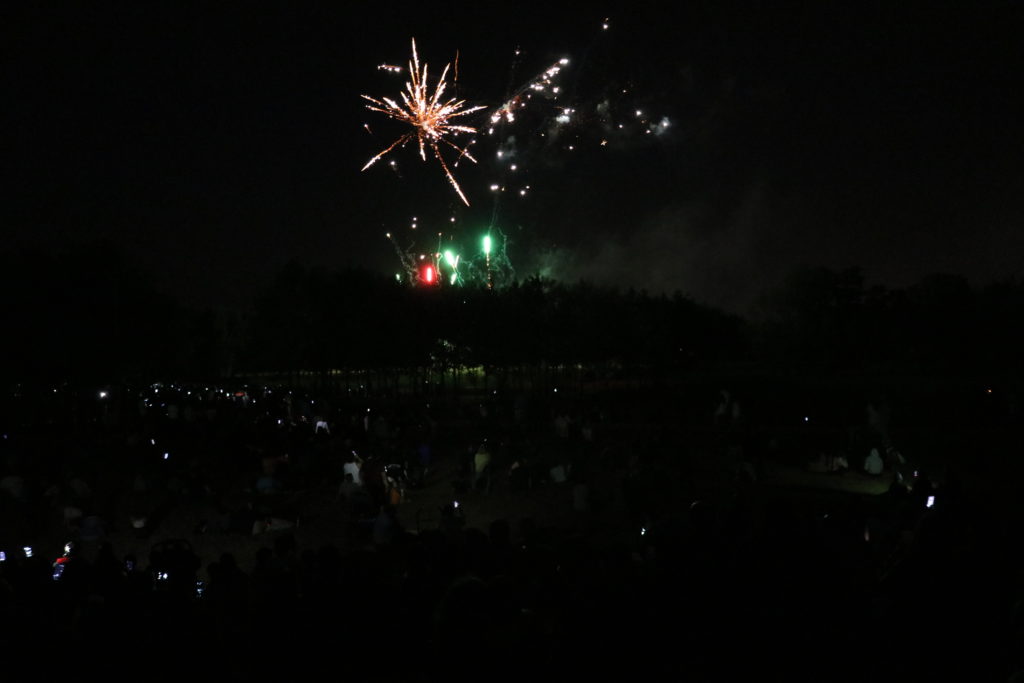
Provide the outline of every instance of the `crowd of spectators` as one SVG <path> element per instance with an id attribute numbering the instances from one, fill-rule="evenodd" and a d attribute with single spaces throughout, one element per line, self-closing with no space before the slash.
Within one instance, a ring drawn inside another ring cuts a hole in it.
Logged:
<path id="1" fill-rule="evenodd" d="M 226 680 L 310 680 L 324 669 L 341 680 L 497 680 L 573 678 L 617 671 L 674 680 L 721 681 L 770 679 L 819 681 L 1005 680 L 1024 665 L 1024 603 L 1008 536 L 1016 528 L 970 498 L 950 468 L 941 489 L 922 472 L 903 475 L 905 458 L 884 450 L 862 454 L 865 474 L 892 477 L 888 492 L 875 496 L 795 492 L 763 482 L 770 445 L 752 446 L 738 407 L 708 404 L 706 430 L 680 429 L 637 396 L 553 400 L 522 396 L 441 403 L 351 400 L 276 389 L 151 386 L 92 416 L 52 414 L 34 423 L 7 421 L 0 466 L 0 546 L 0 637 L 7 653 L 51 651 L 50 659 L 8 657 L 0 666 L 3 680 L 52 680 L 59 662 L 85 666 L 95 656 L 144 660 L 143 680 L 169 680 L 186 675 Z M 542 489 L 558 492 L 573 520 L 498 516 L 481 525 L 467 523 L 456 500 L 529 494 Z M 190 533 L 251 539 L 257 550 L 244 558 L 229 549 L 203 558 L 184 535 L 169 537 L 165 519 L 195 503 L 207 512 Z M 303 544 L 303 500 L 322 492 L 342 503 L 333 534 Z M 434 526 L 410 529 L 398 511 L 430 486 L 451 492 Z M 125 532 L 147 543 L 147 555 L 125 553 L 116 544 Z M 71 539 L 58 560 L 50 549 L 58 538 Z"/>

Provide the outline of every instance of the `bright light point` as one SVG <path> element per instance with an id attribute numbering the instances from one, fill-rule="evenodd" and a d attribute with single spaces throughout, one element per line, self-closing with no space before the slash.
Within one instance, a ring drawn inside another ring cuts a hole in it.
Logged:
<path id="1" fill-rule="evenodd" d="M 499 189 L 499 185 L 495 184 L 493 184 L 490 186 L 490 190 L 492 191 L 496 191 Z"/>
<path id="2" fill-rule="evenodd" d="M 483 239 L 483 249 L 485 254 L 489 254 L 491 250 L 492 244 L 491 236 L 487 235 Z"/>
<path id="3" fill-rule="evenodd" d="M 106 398 L 108 394 L 107 393 L 106 391 L 100 391 L 99 394 L 99 398 L 101 399 Z"/>
<path id="4" fill-rule="evenodd" d="M 809 417 L 805 416 L 804 418 L 804 422 L 808 422 L 809 421 Z"/>
<path id="5" fill-rule="evenodd" d="M 621 129 L 623 128 L 623 124 L 618 124 L 618 128 Z"/>
<path id="6" fill-rule="evenodd" d="M 166 451 L 163 455 L 163 459 L 166 460 L 169 458 L 169 453 L 167 452 Z"/>
<path id="7" fill-rule="evenodd" d="M 600 144 L 600 146 L 606 146 L 607 144 L 607 140 L 602 140 Z"/>
<path id="8" fill-rule="evenodd" d="M 638 117 L 642 116 L 642 112 L 641 110 L 637 110 L 635 113 L 637 117 Z"/>
<path id="9" fill-rule="evenodd" d="M 520 196 L 525 196 L 526 192 L 526 190 L 520 190 Z"/>
<path id="10" fill-rule="evenodd" d="M 552 91 L 557 94 L 560 90 L 560 88 L 556 86 L 557 87 L 554 87 Z"/>
<path id="11" fill-rule="evenodd" d="M 450 222 L 454 223 L 456 219 L 454 218 L 456 217 L 451 217 L 450 220 Z"/>
<path id="12" fill-rule="evenodd" d="M 450 266 L 454 267 L 456 263 L 454 253 L 450 250 L 446 250 L 444 253 L 444 257 L 446 261 Z"/>
<path id="13" fill-rule="evenodd" d="M 514 171 L 517 170 L 517 165 L 513 164 L 510 166 L 510 170 Z"/>
<path id="14" fill-rule="evenodd" d="M 396 281 L 400 282 L 401 281 L 401 277 L 399 273 L 395 273 L 395 277 Z"/>
<path id="15" fill-rule="evenodd" d="M 155 439 L 152 439 L 151 437 L 151 445 L 155 445 Z"/>
<path id="16" fill-rule="evenodd" d="M 504 157 L 503 156 L 503 151 L 501 150 L 500 149 L 497 153 L 497 157 L 500 158 Z"/>
<path id="17" fill-rule="evenodd" d="M 605 23 L 602 25 L 603 30 L 607 30 L 609 28 L 609 24 Z"/>
<path id="18" fill-rule="evenodd" d="M 568 64 L 569 63 L 569 59 L 567 58 L 562 58 L 559 62 L 559 64 L 564 65 Z"/>
<path id="19" fill-rule="evenodd" d="M 556 393 L 559 391 L 557 390 L 559 389 L 555 388 L 553 389 L 554 393 Z"/>
<path id="20" fill-rule="evenodd" d="M 457 275 L 453 273 L 450 277 L 450 284 L 454 285 L 455 284 L 457 279 Z"/>

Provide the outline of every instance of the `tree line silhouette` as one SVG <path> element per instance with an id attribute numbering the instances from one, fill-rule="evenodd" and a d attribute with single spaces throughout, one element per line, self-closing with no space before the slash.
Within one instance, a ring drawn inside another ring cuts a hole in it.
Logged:
<path id="1" fill-rule="evenodd" d="M 332 270 L 291 263 L 280 269 L 244 310 L 201 310 L 185 306 L 163 293 L 108 243 L 92 243 L 53 253 L 10 250 L 0 255 L 0 279 L 6 292 L 3 377 L 7 381 L 129 381 L 156 377 L 223 378 L 247 373 L 470 366 L 501 367 L 546 364 L 602 364 L 623 368 L 696 369 L 723 364 L 781 365 L 833 371 L 884 370 L 979 373 L 1021 377 L 1020 347 L 1024 339 L 1024 284 L 1013 279 L 975 287 L 958 275 L 935 274 L 906 289 L 867 285 L 861 269 L 800 268 L 763 296 L 757 314 L 745 318 L 706 306 L 679 292 L 668 294 L 532 277 L 499 289 L 434 286 L 410 287 L 382 274 L 353 268 Z"/>

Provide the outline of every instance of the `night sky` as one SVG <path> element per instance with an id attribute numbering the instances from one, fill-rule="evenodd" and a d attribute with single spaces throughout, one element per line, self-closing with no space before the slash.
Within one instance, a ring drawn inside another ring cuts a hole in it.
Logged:
<path id="1" fill-rule="evenodd" d="M 862 266 L 869 282 L 904 287 L 933 272 L 960 273 L 978 285 L 1024 272 L 1024 104 L 1020 94 L 1024 25 L 1020 3 L 969 3 L 916 10 L 904 3 L 810 3 L 798 10 L 742 3 L 690 2 L 669 14 L 628 3 L 610 10 L 529 9 L 529 4 L 283 3 L 276 7 L 207 3 L 127 4 L 113 11 L 89 6 L 5 9 L 0 20 L 0 86 L 4 92 L 0 147 L 7 171 L 0 218 L 6 245 L 58 251 L 98 237 L 116 244 L 162 288 L 189 306 L 239 307 L 287 261 L 331 268 L 358 266 L 390 274 L 401 268 L 385 232 L 420 251 L 434 250 L 438 231 L 468 251 L 490 224 L 509 237 L 508 253 L 516 272 L 681 293 L 741 312 L 796 265 Z M 413 36 L 433 78 L 458 54 L 459 74 L 452 95 L 489 108 L 470 122 L 486 130 L 489 112 L 555 61 L 566 56 L 558 100 L 534 100 L 515 123 L 476 137 L 477 166 L 463 161 L 455 172 L 472 205 L 462 206 L 436 162 L 423 163 L 410 145 L 362 173 L 365 162 L 405 129 L 366 108 L 360 94 L 397 97 L 405 78 L 376 69 L 380 63 L 406 65 Z M 574 109 L 568 123 L 556 122 L 564 106 Z"/>

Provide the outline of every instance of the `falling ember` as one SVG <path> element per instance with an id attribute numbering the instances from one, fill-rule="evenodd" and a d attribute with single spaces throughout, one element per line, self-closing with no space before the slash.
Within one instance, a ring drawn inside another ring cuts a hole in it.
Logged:
<path id="1" fill-rule="evenodd" d="M 426 150 L 429 148 L 442 167 L 449 181 L 459 196 L 468 207 L 469 203 L 442 155 L 440 147 L 442 143 L 459 152 L 456 162 L 464 156 L 472 161 L 477 162 L 466 149 L 455 144 L 448 138 L 458 133 L 475 133 L 476 129 L 468 126 L 455 124 L 451 120 L 485 108 L 481 106 L 465 108 L 465 101 L 452 98 L 442 103 L 441 97 L 447 86 L 446 79 L 450 65 L 446 65 L 432 94 L 428 90 L 428 68 L 426 62 L 420 67 L 414 38 L 412 44 L 412 59 L 409 64 L 410 80 L 406 82 L 406 90 L 401 93 L 402 105 L 390 98 L 377 99 L 366 95 L 361 96 L 372 103 L 366 107 L 413 126 L 414 130 L 402 135 L 386 148 L 368 161 L 361 170 L 364 171 L 393 149 L 404 145 L 415 137 L 419 145 L 420 155 L 423 160 L 427 160 Z"/>

